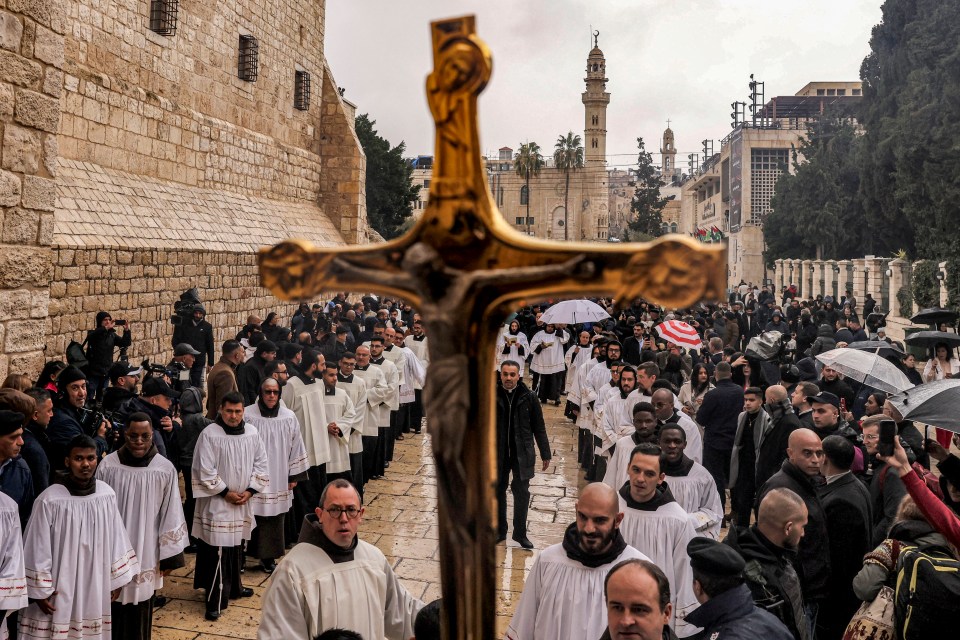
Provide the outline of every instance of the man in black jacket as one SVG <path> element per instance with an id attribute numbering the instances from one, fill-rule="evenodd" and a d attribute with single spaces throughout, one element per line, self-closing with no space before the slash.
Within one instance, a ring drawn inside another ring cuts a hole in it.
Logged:
<path id="1" fill-rule="evenodd" d="M 822 470 L 827 483 L 819 489 L 819 495 L 825 512 L 829 538 L 831 543 L 829 547 L 831 570 L 829 590 L 831 597 L 823 602 L 818 617 L 818 636 L 822 638 L 841 638 L 847 625 L 860 604 L 851 587 L 854 578 L 862 568 L 864 555 L 873 548 L 871 543 L 872 523 L 869 494 L 864 484 L 850 472 L 855 453 L 854 446 L 841 436 L 833 435 L 823 439 L 824 458 Z"/>
<path id="2" fill-rule="evenodd" d="M 797 567 L 809 617 L 815 625 L 820 604 L 828 597 L 831 572 L 829 550 L 829 538 L 825 513 L 817 493 L 817 486 L 822 480 L 820 473 L 823 456 L 823 445 L 818 435 L 811 430 L 801 428 L 793 432 L 789 438 L 787 457 L 778 473 L 771 477 L 759 492 L 757 505 L 770 490 L 780 488 L 789 489 L 801 497 L 807 507 L 808 519 L 803 538 L 798 545 Z"/>
<path id="3" fill-rule="evenodd" d="M 114 321 L 110 314 L 104 311 L 99 311 L 96 316 L 96 328 L 87 333 L 86 342 L 86 355 L 88 363 L 83 370 L 87 377 L 88 395 L 94 403 L 100 400 L 108 382 L 108 372 L 113 363 L 113 355 L 114 349 L 127 349 L 131 343 L 130 326 L 121 326 L 119 336 Z"/>
<path id="4" fill-rule="evenodd" d="M 134 367 L 125 362 L 117 362 L 110 368 L 108 376 L 110 384 L 103 396 L 102 408 L 106 412 L 111 413 L 119 410 L 121 406 L 132 398 L 136 396 L 136 388 L 139 382 L 139 378 L 142 373 L 142 368 Z"/>
<path id="5" fill-rule="evenodd" d="M 191 370 L 191 385 L 197 387 L 203 387 L 203 376 L 208 367 L 212 367 L 215 360 L 213 326 L 205 319 L 206 313 L 205 308 L 197 303 L 194 308 L 193 316 L 188 320 L 181 318 L 181 323 L 174 328 L 171 346 L 175 347 L 182 343 L 187 343 L 200 353 L 197 357 Z"/>
<path id="6" fill-rule="evenodd" d="M 507 531 L 506 508 L 506 489 L 509 481 L 514 500 L 513 529 L 513 539 L 526 549 L 533 549 L 533 543 L 526 537 L 527 515 L 530 499 L 529 482 L 535 473 L 535 461 L 534 440 L 539 449 L 542 462 L 542 471 L 546 471 L 551 458 L 551 454 L 541 407 L 536 397 L 520 380 L 518 363 L 508 360 L 501 364 L 500 374 L 501 384 L 497 391 L 497 464 L 498 470 L 497 497 L 499 517 L 498 524 L 498 542 L 505 541 Z"/>
<path id="7" fill-rule="evenodd" d="M 108 426 L 105 422 L 98 426 L 91 426 L 92 434 L 81 425 L 81 412 L 85 406 L 87 398 L 86 376 L 77 367 L 69 366 L 62 370 L 57 379 L 58 391 L 54 400 L 54 413 L 47 428 L 47 434 L 50 444 L 50 461 L 53 472 L 64 470 L 69 443 L 78 435 L 92 435 L 97 445 L 97 455 L 100 460 L 109 448 L 105 437 Z"/>
<path id="8" fill-rule="evenodd" d="M 706 393 L 696 416 L 696 421 L 704 430 L 703 465 L 713 477 L 720 495 L 722 505 L 726 505 L 725 491 L 729 478 L 731 457 L 739 416 L 744 406 L 744 390 L 731 380 L 732 370 L 728 362 L 721 362 L 716 365 L 714 376 L 716 380 L 716 387 Z"/>

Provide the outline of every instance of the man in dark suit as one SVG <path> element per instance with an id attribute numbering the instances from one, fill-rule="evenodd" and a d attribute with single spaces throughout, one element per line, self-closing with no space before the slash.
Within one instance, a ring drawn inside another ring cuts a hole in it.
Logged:
<path id="1" fill-rule="evenodd" d="M 823 602 L 819 611 L 817 636 L 824 638 L 840 638 L 860 603 L 851 586 L 853 580 L 863 566 L 862 557 L 871 550 L 872 520 L 869 491 L 850 471 L 855 455 L 854 445 L 842 436 L 832 435 L 823 440 L 824 459 L 821 470 L 827 482 L 817 490 L 825 513 L 828 531 L 831 574 L 829 590 L 831 597 Z"/>
<path id="2" fill-rule="evenodd" d="M 728 362 L 719 362 L 715 368 L 716 387 L 706 393 L 696 416 L 696 422 L 704 428 L 704 441 L 703 466 L 709 471 L 715 482 L 723 505 L 725 507 L 725 491 L 729 477 L 731 456 L 738 424 L 738 418 L 744 407 L 744 390 L 731 380 L 732 372 Z"/>

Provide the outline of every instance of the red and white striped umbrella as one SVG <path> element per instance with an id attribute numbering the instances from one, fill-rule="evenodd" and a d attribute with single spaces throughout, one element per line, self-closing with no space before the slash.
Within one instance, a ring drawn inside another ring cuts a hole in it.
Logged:
<path id="1" fill-rule="evenodd" d="M 670 320 L 660 324 L 655 327 L 660 337 L 677 345 L 694 349 L 698 349 L 702 347 L 702 340 L 695 328 L 685 322 L 678 320 Z"/>

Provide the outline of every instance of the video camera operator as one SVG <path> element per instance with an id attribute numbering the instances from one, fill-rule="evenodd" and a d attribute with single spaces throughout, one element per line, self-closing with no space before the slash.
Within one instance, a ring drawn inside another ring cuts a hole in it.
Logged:
<path id="1" fill-rule="evenodd" d="M 131 332 L 126 320 L 114 320 L 109 312 L 101 311 L 96 314 L 96 328 L 88 332 L 86 338 L 86 356 L 88 363 L 84 369 L 84 373 L 87 377 L 88 395 L 93 402 L 99 402 L 108 384 L 108 372 L 114 361 L 113 355 L 114 349 L 121 349 L 121 360 L 125 360 L 125 351 L 131 344 Z M 116 327 L 120 327 L 119 336 Z"/>
<path id="2" fill-rule="evenodd" d="M 77 435 L 87 435 L 93 437 L 96 443 L 98 460 L 108 451 L 106 436 L 109 425 L 107 421 L 101 419 L 97 425 L 90 424 L 99 414 L 86 409 L 87 393 L 87 379 L 83 372 L 73 366 L 69 366 L 62 370 L 57 379 L 57 391 L 54 401 L 54 413 L 47 427 L 47 434 L 50 445 L 50 459 L 52 471 L 65 470 L 65 460 L 69 444 Z"/>
<path id="3" fill-rule="evenodd" d="M 191 386 L 193 386 L 191 379 L 191 373 L 198 357 L 202 354 L 186 342 L 175 345 L 173 358 L 167 366 L 168 374 L 170 378 L 169 383 L 175 390 L 181 393 Z"/>
<path id="4" fill-rule="evenodd" d="M 189 344 L 198 354 L 190 372 L 190 381 L 193 386 L 202 387 L 204 372 L 209 370 L 214 361 L 214 334 L 212 325 L 205 320 L 206 310 L 199 302 L 196 294 L 192 294 L 194 290 L 181 295 L 181 302 L 176 308 L 177 313 L 172 320 L 175 324 L 171 345 L 175 347 L 182 343 Z M 186 317 L 184 311 L 188 311 L 190 316 Z"/>
<path id="5" fill-rule="evenodd" d="M 117 415 L 118 419 L 125 423 L 130 415 L 137 412 L 142 412 L 149 416 L 154 430 L 154 443 L 157 447 L 159 453 L 172 462 L 177 463 L 176 442 L 175 438 L 181 427 L 180 421 L 172 417 L 173 401 L 180 397 L 180 393 L 172 388 L 161 375 L 153 375 L 145 378 L 142 384 L 141 395 L 133 398 L 123 405 Z"/>

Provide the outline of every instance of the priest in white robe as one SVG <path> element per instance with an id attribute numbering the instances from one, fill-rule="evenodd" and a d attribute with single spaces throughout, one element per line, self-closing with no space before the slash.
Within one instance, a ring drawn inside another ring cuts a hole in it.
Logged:
<path id="1" fill-rule="evenodd" d="M 617 442 L 634 431 L 633 422 L 633 408 L 639 401 L 639 394 L 636 389 L 636 371 L 628 365 L 620 365 L 618 392 L 605 401 L 599 432 L 601 439 L 601 452 L 605 457 L 609 458 Z"/>
<path id="2" fill-rule="evenodd" d="M 28 601 L 23 552 L 23 543 L 18 504 L 0 491 L 0 640 L 6 640 L 6 615 L 28 606 Z"/>
<path id="3" fill-rule="evenodd" d="M 594 452 L 593 435 L 591 429 L 593 418 L 593 411 L 592 404 L 595 400 L 596 396 L 591 397 L 591 391 L 588 387 L 587 382 L 588 374 L 600 361 L 602 351 L 600 346 L 595 344 L 592 349 L 592 357 L 579 367 L 568 397 L 575 406 L 572 411 L 576 417 L 575 421 L 579 432 L 578 445 L 578 458 L 581 468 L 588 469 L 592 463 Z"/>
<path id="4" fill-rule="evenodd" d="M 554 640 L 560 638 L 581 638 L 593 640 L 600 637 L 606 628 L 607 620 L 603 586 L 608 571 L 619 562 L 633 558 L 648 560 L 645 556 L 625 542 L 619 530 L 623 516 L 616 491 L 601 483 L 592 483 L 583 489 L 576 503 L 576 521 L 567 528 L 562 543 L 550 546 L 538 555 L 525 582 L 522 595 L 505 635 L 505 640 Z"/>
<path id="5" fill-rule="evenodd" d="M 399 389 L 402 373 L 393 361 L 384 357 L 385 341 L 382 336 L 374 336 L 370 341 L 371 365 L 379 367 L 386 378 L 389 391 L 388 400 L 385 405 L 381 405 L 380 415 L 378 419 L 378 434 L 377 449 L 375 453 L 375 472 L 373 478 L 382 477 L 389 462 L 392 458 L 394 443 L 393 426 L 399 411 Z"/>
<path id="6" fill-rule="evenodd" d="M 403 334 L 395 332 L 394 336 L 395 344 L 394 348 L 402 352 L 404 359 L 404 375 L 400 387 L 400 401 L 401 407 L 399 424 L 401 432 L 396 439 L 403 439 L 403 434 L 412 432 L 419 434 L 422 428 L 422 412 L 418 413 L 415 407 L 417 397 L 416 390 L 421 389 L 426 380 L 426 369 L 423 364 L 413 351 L 405 346 Z"/>
<path id="7" fill-rule="evenodd" d="M 351 432 L 349 442 L 349 452 L 351 472 L 351 481 L 363 496 L 363 489 L 366 479 L 363 475 L 363 427 L 366 420 L 367 406 L 367 386 L 363 378 L 355 375 L 356 359 L 355 353 L 348 351 L 341 355 L 338 365 L 337 387 L 343 390 L 350 399 L 356 412 L 354 426 Z"/>
<path id="8" fill-rule="evenodd" d="M 687 544 L 697 534 L 685 510 L 676 502 L 664 480 L 660 461 L 661 449 L 656 445 L 644 443 L 637 446 L 632 454 L 628 467 L 629 480 L 619 489 L 620 507 L 624 514 L 621 531 L 627 543 L 646 555 L 665 573 L 669 581 L 672 605 L 671 625 L 679 638 L 690 637 L 701 630 L 685 622 L 685 616 L 699 606 L 692 585 L 692 573 L 686 551 Z"/>
<path id="9" fill-rule="evenodd" d="M 367 639 L 407 640 L 413 636 L 414 621 L 423 603 L 409 594 L 401 584 L 381 551 L 374 546 L 359 539 L 357 533 L 362 517 L 363 509 L 358 492 L 345 479 L 331 481 L 325 490 L 319 508 L 304 521 L 299 542 L 279 564 L 264 595 L 258 640 L 311 640 L 326 630 L 334 628 L 348 629 Z"/>
<path id="10" fill-rule="evenodd" d="M 265 488 L 252 496 L 251 500 L 256 526 L 246 550 L 247 555 L 257 558 L 264 572 L 271 574 L 275 567 L 275 560 L 284 554 L 286 539 L 283 525 L 287 514 L 293 504 L 293 491 L 299 482 L 307 480 L 308 461 L 298 422 L 294 413 L 280 403 L 280 384 L 271 377 L 261 382 L 257 402 L 244 409 L 244 422 L 255 427 L 263 444 L 266 453 L 268 482 Z"/>
<path id="11" fill-rule="evenodd" d="M 676 424 L 683 428 L 686 434 L 687 445 L 685 452 L 686 456 L 697 462 L 702 462 L 703 449 L 701 432 L 695 421 L 682 411 L 682 405 L 670 389 L 660 388 L 654 391 L 651 399 L 651 403 L 657 411 L 658 428 L 666 424 Z"/>
<path id="12" fill-rule="evenodd" d="M 657 425 L 655 410 L 652 404 L 648 402 L 640 401 L 632 407 L 633 421 L 632 431 L 618 440 L 611 459 L 607 463 L 606 472 L 602 479 L 603 483 L 618 491 L 629 479 L 627 470 L 631 455 L 635 447 L 641 443 L 658 444 Z"/>
<path id="13" fill-rule="evenodd" d="M 18 634 L 23 640 L 81 638 L 85 640 L 109 640 L 112 636 L 111 600 L 140 573 L 140 566 L 119 511 L 116 494 L 110 486 L 94 477 L 97 465 L 97 444 L 92 438 L 80 434 L 66 446 L 66 470 L 58 473 L 54 483 L 37 497 L 24 536 L 24 560 L 28 596 L 32 602 L 20 615 Z"/>
<path id="14" fill-rule="evenodd" d="M 365 482 L 378 476 L 377 471 L 376 458 L 380 428 L 381 415 L 385 411 L 389 414 L 388 404 L 391 392 L 382 368 L 371 364 L 371 355 L 369 346 L 359 345 L 356 350 L 356 366 L 353 374 L 359 377 L 365 382 L 367 390 L 366 405 L 362 422 L 358 427 L 362 434 L 361 438 L 363 451 L 362 456 L 362 474 Z"/>
<path id="15" fill-rule="evenodd" d="M 518 320 L 513 320 L 505 326 L 498 337 L 496 348 L 495 371 L 499 372 L 500 366 L 503 362 L 508 360 L 516 362 L 520 365 L 520 378 L 524 375 L 526 359 L 530 352 L 529 342 L 525 334 L 520 331 L 520 326 Z"/>
<path id="16" fill-rule="evenodd" d="M 339 368 L 337 363 L 327 362 L 322 373 L 322 382 L 324 390 L 323 402 L 330 456 L 330 461 L 327 465 L 327 484 L 335 478 L 352 479 L 350 455 L 349 451 L 350 439 L 356 420 L 355 407 L 345 391 L 337 386 Z"/>
<path id="17" fill-rule="evenodd" d="M 563 392 L 568 394 L 573 385 L 580 366 L 591 358 L 592 352 L 590 341 L 590 333 L 586 331 L 581 331 L 578 335 L 577 343 L 566 351 L 564 357 L 566 368 L 565 380 Z"/>
<path id="18" fill-rule="evenodd" d="M 240 574 L 241 544 L 249 540 L 256 523 L 250 498 L 268 487 L 268 466 L 265 449 L 256 427 L 245 423 L 243 398 L 238 392 L 230 392 L 221 399 L 217 420 L 204 429 L 197 440 L 192 467 L 193 492 L 197 499 L 191 533 L 198 540 L 194 588 L 206 590 L 206 619 L 216 621 L 231 599 L 253 596 L 253 590 L 242 586 Z"/>
<path id="19" fill-rule="evenodd" d="M 715 482 L 711 474 L 700 464 L 685 455 L 686 439 L 686 432 L 680 425 L 668 423 L 659 429 L 659 442 L 662 452 L 662 469 L 665 474 L 667 483 L 676 501 L 688 514 L 698 536 L 719 539 L 723 510 Z"/>
<path id="20" fill-rule="evenodd" d="M 178 475 L 172 463 L 157 453 L 150 416 L 139 412 L 129 415 L 124 432 L 124 446 L 106 457 L 98 466 L 96 477 L 115 490 L 119 511 L 141 566 L 136 578 L 122 588 L 119 598 L 112 603 L 113 637 L 134 640 L 147 640 L 151 638 L 154 593 L 163 587 L 163 577 L 172 570 L 185 566 L 183 551 L 189 543 L 188 532 L 180 499 Z"/>
<path id="21" fill-rule="evenodd" d="M 534 335 L 530 342 L 530 348 L 533 355 L 530 368 L 533 373 L 537 374 L 537 378 L 534 382 L 534 390 L 542 404 L 553 400 L 558 407 L 560 403 L 559 397 L 564 376 L 564 353 L 563 346 L 568 340 L 567 334 L 561 329 L 552 324 L 547 324 L 541 331 Z"/>
<path id="22" fill-rule="evenodd" d="M 423 379 L 414 380 L 414 400 L 409 408 L 410 422 L 411 427 L 416 434 L 420 432 L 423 419 L 425 415 L 423 403 L 423 388 L 426 378 L 426 372 L 429 368 L 430 361 L 429 344 L 429 339 L 425 332 L 422 321 L 418 318 L 413 321 L 411 327 L 412 335 L 406 336 L 403 340 L 403 345 L 409 352 L 413 353 L 421 364 L 424 371 Z"/>

